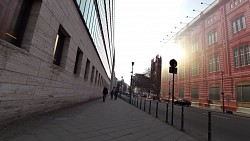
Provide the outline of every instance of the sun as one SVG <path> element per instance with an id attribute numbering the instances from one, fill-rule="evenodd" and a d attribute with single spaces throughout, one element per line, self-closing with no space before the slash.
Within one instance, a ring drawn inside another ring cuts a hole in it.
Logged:
<path id="1" fill-rule="evenodd" d="M 185 52 L 184 47 L 183 49 L 180 45 L 179 47 L 176 43 L 169 43 L 165 45 L 160 49 L 162 50 L 160 50 L 163 60 L 165 61 L 163 62 L 168 62 L 172 59 L 174 59 L 178 62 L 182 61 L 185 57 Z"/>

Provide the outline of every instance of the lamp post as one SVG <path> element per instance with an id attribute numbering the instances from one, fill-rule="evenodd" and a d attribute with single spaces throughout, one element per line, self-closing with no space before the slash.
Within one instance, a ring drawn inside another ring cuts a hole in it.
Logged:
<path id="1" fill-rule="evenodd" d="M 203 12 L 195 9 L 194 9 L 193 10 L 193 11 L 198 12 Z"/>
<path id="2" fill-rule="evenodd" d="M 169 101 L 170 103 L 170 98 L 171 94 L 170 89 L 170 83 L 171 81 L 168 82 L 169 86 Z"/>
<path id="3" fill-rule="evenodd" d="M 187 24 L 189 23 L 180 22 L 180 24 Z"/>
<path id="4" fill-rule="evenodd" d="M 225 108 L 224 101 L 224 97 L 223 84 L 223 78 L 224 72 L 222 71 L 220 71 L 221 78 L 222 86 L 221 93 L 223 100 L 223 104 L 222 102 L 223 106 L 222 104 L 223 108 L 222 106 L 223 112 L 224 114 L 225 112 Z"/>
<path id="5" fill-rule="evenodd" d="M 131 103 L 132 90 L 132 83 L 133 79 L 132 81 L 133 77 L 132 79 L 133 75 L 133 68 L 134 62 L 132 62 L 132 68 L 131 75 L 130 88 L 130 105 Z"/>
<path id="6" fill-rule="evenodd" d="M 186 18 L 193 18 L 195 17 L 186 16 Z"/>
<path id="7" fill-rule="evenodd" d="M 210 4 L 202 2 L 201 3 L 201 4 L 208 5 L 208 6 L 212 4 Z"/>
<path id="8" fill-rule="evenodd" d="M 123 94 L 123 83 L 124 79 L 123 81 L 123 75 L 121 78 L 121 94 Z"/>
<path id="9" fill-rule="evenodd" d="M 175 59 L 171 59 L 169 63 L 170 65 L 169 69 L 169 73 L 172 73 L 173 74 L 173 78 L 172 91 L 172 110 L 171 121 L 171 125 L 173 125 L 173 119 L 174 105 L 174 74 L 177 74 L 177 70 L 176 65 L 177 67 L 177 61 Z"/>

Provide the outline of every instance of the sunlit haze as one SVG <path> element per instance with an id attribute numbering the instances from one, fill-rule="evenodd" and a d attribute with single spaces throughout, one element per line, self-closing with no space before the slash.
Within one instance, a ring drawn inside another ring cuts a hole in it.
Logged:
<path id="1" fill-rule="evenodd" d="M 116 5 L 115 26 L 115 38 L 116 58 L 115 69 L 116 77 L 120 80 L 123 75 L 125 82 L 129 84 L 132 67 L 131 62 L 135 62 L 134 67 L 134 73 L 143 73 L 146 69 L 150 67 L 152 59 L 158 54 L 163 57 L 163 66 L 167 66 L 170 59 L 174 58 L 177 60 L 184 56 L 185 52 L 171 40 L 167 41 L 178 32 L 181 28 L 185 27 L 185 24 L 180 24 L 180 22 L 186 23 L 190 22 L 194 18 L 187 18 L 187 16 L 191 17 L 195 17 L 200 13 L 192 10 L 195 9 L 201 11 L 205 9 L 208 5 L 200 3 L 202 2 L 210 4 L 215 0 L 174 0 L 176 1 L 168 0 L 117 0 L 115 4 Z"/>

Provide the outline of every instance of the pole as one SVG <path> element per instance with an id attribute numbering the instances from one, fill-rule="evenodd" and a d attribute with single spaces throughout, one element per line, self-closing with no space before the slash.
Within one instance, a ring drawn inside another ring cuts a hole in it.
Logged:
<path id="1" fill-rule="evenodd" d="M 174 72 L 173 74 L 173 78 L 172 91 L 172 112 L 171 121 L 171 125 L 173 125 L 173 119 L 174 105 Z"/>
<path id="2" fill-rule="evenodd" d="M 131 105 L 131 101 L 132 91 L 132 82 L 133 76 L 132 78 L 133 74 L 133 68 L 134 62 L 132 62 L 132 68 L 131 75 L 130 88 L 130 103 Z"/>
<path id="3" fill-rule="evenodd" d="M 131 75 L 130 88 L 130 103 L 129 101 L 130 105 L 132 101 L 131 102 L 132 90 L 132 75 Z"/>
<path id="4" fill-rule="evenodd" d="M 168 123 L 168 102 L 166 105 L 166 123 Z"/>
<path id="5" fill-rule="evenodd" d="M 222 94 L 221 92 L 223 99 L 223 113 L 225 113 L 225 108 L 224 101 L 224 97 L 223 84 L 223 71 L 222 74 Z"/>
<path id="6" fill-rule="evenodd" d="M 142 99 L 140 99 L 140 108 L 141 110 Z"/>
<path id="7" fill-rule="evenodd" d="M 144 110 L 145 112 L 146 103 L 146 99 L 144 99 Z"/>
<path id="8" fill-rule="evenodd" d="M 150 99 L 149 108 L 149 114 L 151 114 L 151 101 Z"/>
<path id="9" fill-rule="evenodd" d="M 158 118 L 158 102 L 157 100 L 156 107 L 156 118 Z"/>
<path id="10" fill-rule="evenodd" d="M 211 112 L 209 110 L 208 115 L 208 141 L 211 141 L 211 123 L 212 125 L 211 120 Z"/>
<path id="11" fill-rule="evenodd" d="M 138 107 L 138 96 L 136 99 L 136 103 L 137 101 L 136 107 Z"/>
<path id="12" fill-rule="evenodd" d="M 184 107 L 182 106 L 181 120 L 181 129 L 183 132 L 184 128 Z"/>
<path id="13" fill-rule="evenodd" d="M 170 101 L 170 94 L 171 96 L 170 89 L 170 80 L 169 83 L 169 103 Z"/>

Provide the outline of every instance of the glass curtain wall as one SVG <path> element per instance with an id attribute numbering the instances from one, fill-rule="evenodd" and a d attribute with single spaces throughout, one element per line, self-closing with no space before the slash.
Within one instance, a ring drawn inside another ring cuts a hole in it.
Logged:
<path id="1" fill-rule="evenodd" d="M 96 48 L 98 52 L 105 69 L 109 77 L 111 77 L 112 65 L 113 64 L 112 60 L 114 53 L 114 36 L 113 38 L 114 28 L 114 1 L 112 0 L 76 0 L 77 5 L 81 12 L 82 16 L 91 36 Z"/>

